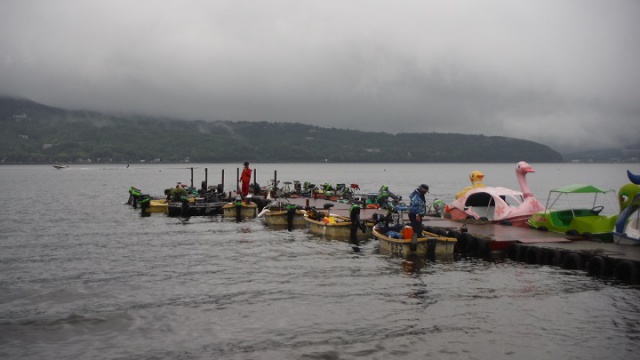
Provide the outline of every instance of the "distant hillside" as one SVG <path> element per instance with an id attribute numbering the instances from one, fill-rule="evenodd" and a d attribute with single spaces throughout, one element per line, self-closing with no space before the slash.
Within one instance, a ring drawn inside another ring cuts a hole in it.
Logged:
<path id="1" fill-rule="evenodd" d="M 397 134 L 328 128 L 292 123 L 214 121 L 187 121 L 139 116 L 120 116 L 81 111 L 70 111 L 46 106 L 28 100 L 0 97 L 0 162 L 6 164 L 15 163 L 134 162 L 141 161 L 182 162 L 241 162 L 247 160 L 254 162 L 403 162 L 517 162 L 523 160 L 530 162 L 562 162 L 562 156 L 547 146 L 527 140 L 494 136 L 431 133 Z"/>
<path id="2" fill-rule="evenodd" d="M 562 156 L 568 161 L 587 162 L 637 162 L 640 157 L 640 143 L 639 143 L 621 148 L 615 148 L 592 150 L 570 153 L 569 153 Z"/>

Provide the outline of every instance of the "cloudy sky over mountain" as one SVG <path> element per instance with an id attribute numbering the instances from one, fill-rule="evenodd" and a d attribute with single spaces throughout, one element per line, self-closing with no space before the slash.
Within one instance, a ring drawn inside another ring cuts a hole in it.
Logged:
<path id="1" fill-rule="evenodd" d="M 348 0 L 233 0 L 185 1 L 3 0 L 0 4 L 0 94 L 23 97 L 57 107 L 161 115 L 188 119 L 296 122 L 331 127 L 390 132 L 445 132 L 510 136 L 538 141 L 561 150 L 625 145 L 639 141 L 640 106 L 640 1 L 634 0 L 418 0 L 414 1 Z"/>

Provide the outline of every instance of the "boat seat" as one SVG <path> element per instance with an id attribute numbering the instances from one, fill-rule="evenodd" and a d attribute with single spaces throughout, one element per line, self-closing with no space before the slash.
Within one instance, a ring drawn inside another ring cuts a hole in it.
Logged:
<path id="1" fill-rule="evenodd" d="M 553 223 L 565 225 L 563 226 L 569 226 L 574 217 L 571 211 L 572 210 L 564 210 L 562 211 L 553 212 L 552 211 L 551 216 Z"/>

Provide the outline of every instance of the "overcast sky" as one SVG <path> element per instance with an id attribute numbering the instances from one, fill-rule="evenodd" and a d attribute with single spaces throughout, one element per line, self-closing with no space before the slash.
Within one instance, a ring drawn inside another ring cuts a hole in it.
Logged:
<path id="1" fill-rule="evenodd" d="M 207 0 L 203 1 L 119 0 L 0 0 L 0 94 L 18 96 L 57 107 L 161 115 L 188 119 L 296 122 L 331 127 L 390 132 L 444 132 L 510 136 L 537 141 L 562 151 L 586 145 L 587 149 L 640 142 L 640 0 L 418 0 L 414 1 L 392 0 Z"/>

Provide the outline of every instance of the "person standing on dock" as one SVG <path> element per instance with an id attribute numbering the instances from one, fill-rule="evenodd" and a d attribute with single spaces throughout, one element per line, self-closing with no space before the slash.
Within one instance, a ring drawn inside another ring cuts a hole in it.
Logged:
<path id="1" fill-rule="evenodd" d="M 249 162 L 244 162 L 244 168 L 240 177 L 239 181 L 241 181 L 241 193 L 242 197 L 246 197 L 248 194 L 249 190 L 249 186 L 251 179 L 252 170 L 249 167 Z"/>
<path id="2" fill-rule="evenodd" d="M 417 251 L 417 238 L 423 232 L 422 223 L 422 218 L 426 213 L 426 204 L 425 193 L 429 193 L 429 188 L 427 184 L 422 184 L 410 194 L 410 200 L 409 213 L 408 215 L 413 231 L 411 246 L 411 251 Z"/>

